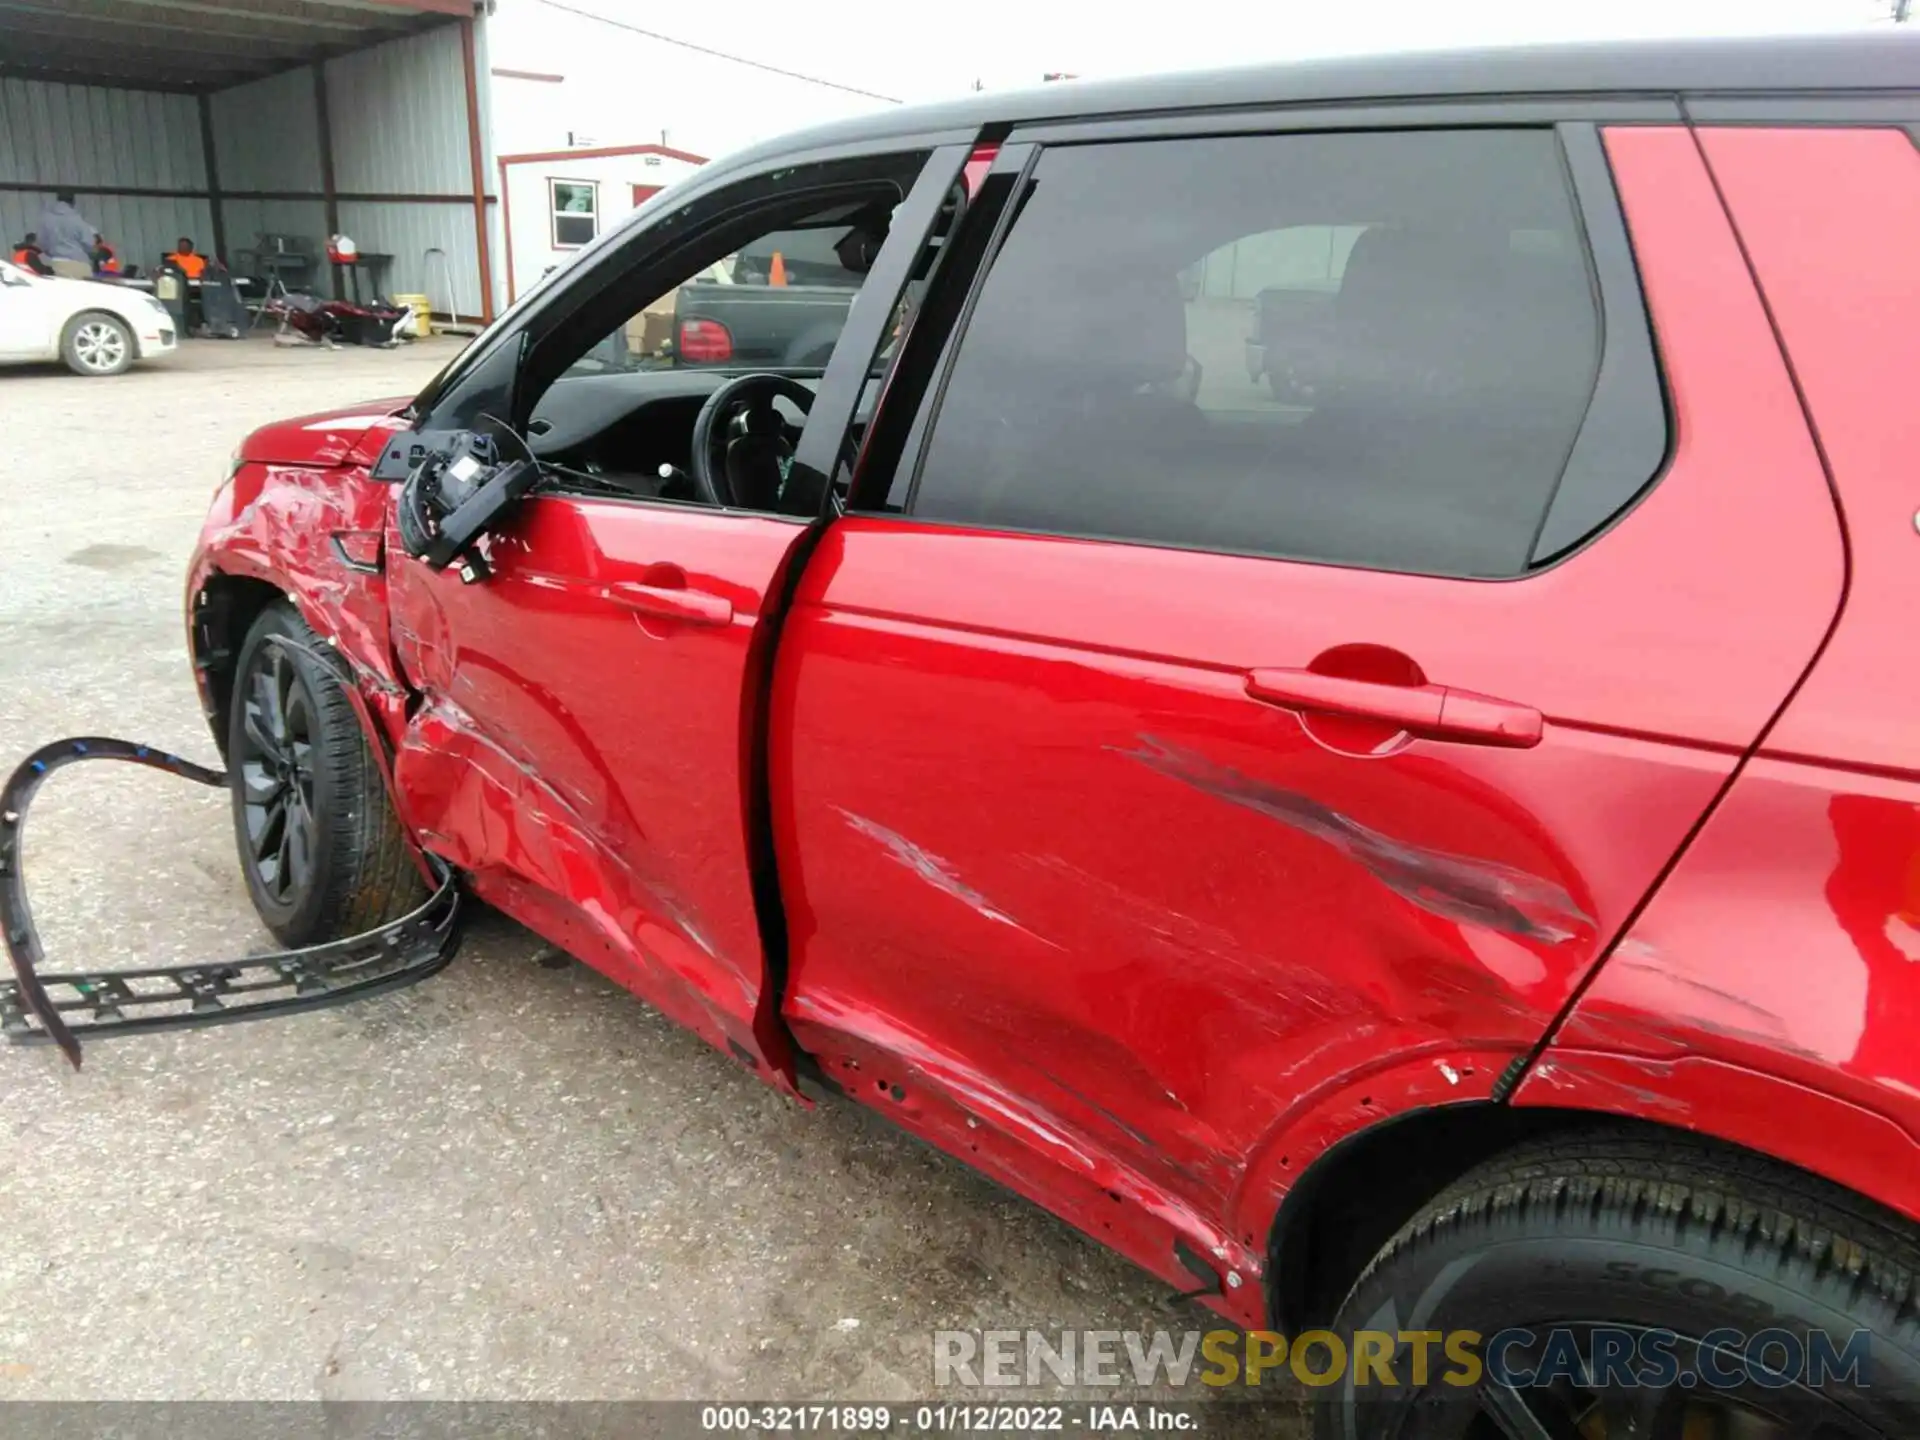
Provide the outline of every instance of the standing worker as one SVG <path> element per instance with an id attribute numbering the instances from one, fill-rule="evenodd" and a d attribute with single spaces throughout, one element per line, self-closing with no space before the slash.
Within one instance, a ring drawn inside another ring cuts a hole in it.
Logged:
<path id="1" fill-rule="evenodd" d="M 73 192 L 57 193 L 55 200 L 42 214 L 37 231 L 41 248 L 55 274 L 71 278 L 86 279 L 93 275 L 93 242 L 98 229 L 75 209 Z"/>

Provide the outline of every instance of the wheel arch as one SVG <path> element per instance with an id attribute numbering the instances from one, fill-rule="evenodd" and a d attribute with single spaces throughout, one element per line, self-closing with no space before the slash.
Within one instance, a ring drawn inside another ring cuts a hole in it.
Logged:
<path id="1" fill-rule="evenodd" d="M 130 337 L 137 341 L 136 327 L 129 317 L 102 305 L 94 304 L 71 312 L 60 322 L 59 333 L 63 339 L 77 327 L 90 318 L 97 317 L 109 319 L 128 330 Z"/>
<path id="2" fill-rule="evenodd" d="M 204 575 L 189 602 L 189 643 L 203 710 L 223 761 L 227 760 L 228 736 L 225 718 L 229 709 L 241 645 L 258 616 L 275 602 L 286 601 L 299 607 L 295 595 L 269 580 L 211 569 Z"/>
<path id="3" fill-rule="evenodd" d="M 1349 1288 L 1378 1251 L 1407 1220 L 1468 1170 L 1509 1148 L 1548 1133 L 1589 1127 L 1611 1117 L 1574 1111 L 1524 1110 L 1486 1100 L 1409 1110 L 1352 1133 L 1322 1153 L 1287 1192 L 1274 1219 L 1265 1250 L 1267 1323 L 1284 1335 L 1329 1324 Z"/>
<path id="4" fill-rule="evenodd" d="M 1266 1255 L 1267 1323 L 1284 1334 L 1328 1325 L 1352 1285 L 1377 1252 L 1408 1220 L 1467 1172 L 1513 1147 L 1549 1136 L 1570 1137 L 1600 1129 L 1713 1143 L 1778 1168 L 1846 1189 L 1894 1216 L 1900 1213 L 1880 1197 L 1716 1128 L 1698 1128 L 1632 1114 L 1613 1106 L 1510 1104 L 1486 1100 L 1407 1111 L 1355 1132 L 1321 1153 L 1284 1197 L 1269 1233 Z"/>
<path id="5" fill-rule="evenodd" d="M 1562 1043 L 1550 1045 L 1512 1094 L 1513 1108 L 1587 1113 L 1650 1124 L 1666 1130 L 1701 1135 L 1835 1185 L 1903 1217 L 1920 1232 L 1920 1141 L 1892 1115 L 1820 1087 L 1817 1075 L 1795 1080 L 1765 1068 L 1711 1053 L 1716 1037 L 1702 1032 L 1688 1049 L 1661 1057 Z"/>

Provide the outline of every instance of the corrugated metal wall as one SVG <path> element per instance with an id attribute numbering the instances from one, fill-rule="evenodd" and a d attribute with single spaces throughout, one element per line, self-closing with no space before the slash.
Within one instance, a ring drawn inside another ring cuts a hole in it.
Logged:
<path id="1" fill-rule="evenodd" d="M 392 255 L 389 287 L 394 293 L 426 293 L 437 310 L 456 309 L 470 317 L 481 312 L 478 254 L 471 204 L 472 182 L 461 35 L 457 28 L 448 27 L 327 62 L 326 72 L 337 191 L 360 198 L 340 203 L 340 224 L 363 252 Z M 464 197 L 457 201 L 378 201 L 380 195 Z M 491 180 L 495 168 L 489 155 L 483 173 Z M 447 265 L 427 254 L 431 249 L 444 253 Z M 485 76 L 484 50 L 477 68 Z M 450 267 L 454 294 L 447 294 Z"/>
<path id="2" fill-rule="evenodd" d="M 483 307 L 474 227 L 464 60 L 459 26 L 449 25 L 325 62 L 335 188 L 341 229 L 365 252 L 393 256 L 385 287 L 392 293 L 428 293 L 437 309 L 476 317 Z M 125 260 L 149 266 L 183 234 L 213 249 L 213 217 L 197 97 L 0 77 L 0 241 L 12 243 L 33 226 L 56 185 L 79 190 L 79 209 L 115 243 Z M 263 233 L 299 236 L 318 258 L 328 231 L 314 69 L 301 67 L 210 96 L 209 104 L 227 259 L 241 269 Z M 487 76 L 484 21 L 476 22 L 479 78 Z M 324 293 L 331 276 L 317 265 L 307 283 Z M 482 169 L 491 192 L 496 170 L 489 149 Z M 486 83 L 481 78 L 482 136 L 488 134 Z M 489 217 L 498 256 L 498 216 Z"/>
<path id="3" fill-rule="evenodd" d="M 187 95 L 75 85 L 8 77 L 0 78 L 0 187 L 0 239 L 9 245 L 37 226 L 41 212 L 59 187 L 79 190 L 77 208 L 107 236 L 127 262 L 150 265 L 184 233 L 209 245 L 212 226 L 196 99 Z M 118 189 L 185 193 L 130 195 L 86 193 Z"/>
<path id="4" fill-rule="evenodd" d="M 393 256 L 385 286 L 393 293 L 427 293 L 436 308 L 475 317 L 481 310 L 478 257 L 472 214 L 464 65 L 459 28 L 447 26 L 326 62 L 325 75 L 336 195 L 340 195 L 338 223 L 363 252 Z M 253 249 L 262 233 L 302 236 L 318 256 L 328 230 L 313 70 L 304 67 L 213 96 L 212 119 L 229 249 Z M 450 295 L 446 269 L 428 250 L 444 252 L 454 281 Z M 321 290 L 330 282 L 325 270 L 316 270 L 309 284 Z"/>
<path id="5" fill-rule="evenodd" d="M 0 182 L 55 184 L 92 188 L 203 191 L 206 186 L 197 103 L 193 96 L 63 84 L 9 77 L 0 79 Z"/>
<path id="6" fill-rule="evenodd" d="M 450 26 L 329 61 L 326 67 L 337 188 L 348 194 L 400 193 L 471 194 L 464 69 L 459 28 Z"/>
<path id="7" fill-rule="evenodd" d="M 302 67 L 212 95 L 210 102 L 217 172 L 223 195 L 222 211 L 230 261 L 240 270 L 252 269 L 264 234 L 299 237 L 316 260 L 304 279 L 296 272 L 284 276 L 292 285 L 323 290 L 328 276 L 320 261 L 326 232 L 323 173 L 313 70 Z M 300 192 L 313 199 L 258 198 L 245 192 Z"/>
<path id="8" fill-rule="evenodd" d="M 314 81 L 310 67 L 303 67 L 214 94 L 211 99 L 217 170 L 223 192 L 266 191 L 302 191 L 319 194 L 323 187 Z"/>
<path id="9" fill-rule="evenodd" d="M 489 21 L 482 19 L 475 22 L 477 76 L 482 77 L 479 89 L 479 114 L 483 151 L 483 187 L 491 200 L 486 209 L 492 292 L 490 301 L 493 313 L 497 315 L 507 304 L 507 268 L 505 254 L 504 199 L 500 192 L 498 150 L 494 142 L 493 90 L 489 79 L 491 64 L 491 34 Z"/>
<path id="10" fill-rule="evenodd" d="M 394 293 L 427 294 L 435 310 L 443 312 L 455 307 L 466 318 L 478 317 L 481 311 L 477 244 L 471 205 L 341 202 L 340 211 L 341 226 L 363 252 L 393 255 L 389 288 Z M 426 252 L 435 247 L 446 255 L 445 267 L 437 256 L 429 260 Z M 452 277 L 454 306 L 449 306 L 448 269 Z"/>

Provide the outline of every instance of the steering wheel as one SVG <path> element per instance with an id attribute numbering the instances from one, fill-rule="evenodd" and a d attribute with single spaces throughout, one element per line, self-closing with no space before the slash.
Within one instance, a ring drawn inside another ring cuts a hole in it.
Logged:
<path id="1" fill-rule="evenodd" d="M 735 378 L 720 387 L 707 399 L 696 419 L 691 438 L 690 479 L 700 499 L 721 508 L 775 509 L 784 475 L 783 463 L 792 454 L 784 435 L 786 423 L 772 403 L 783 397 L 807 414 L 815 393 L 799 380 L 770 373 L 752 373 Z"/>

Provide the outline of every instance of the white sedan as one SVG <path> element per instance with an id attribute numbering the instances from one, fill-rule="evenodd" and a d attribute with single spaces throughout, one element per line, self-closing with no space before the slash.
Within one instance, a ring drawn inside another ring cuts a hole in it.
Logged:
<path id="1" fill-rule="evenodd" d="M 116 284 L 38 275 L 0 260 L 0 364 L 60 360 L 81 376 L 117 375 L 137 360 L 149 360 L 174 353 L 178 342 L 170 312 L 144 291 Z"/>

